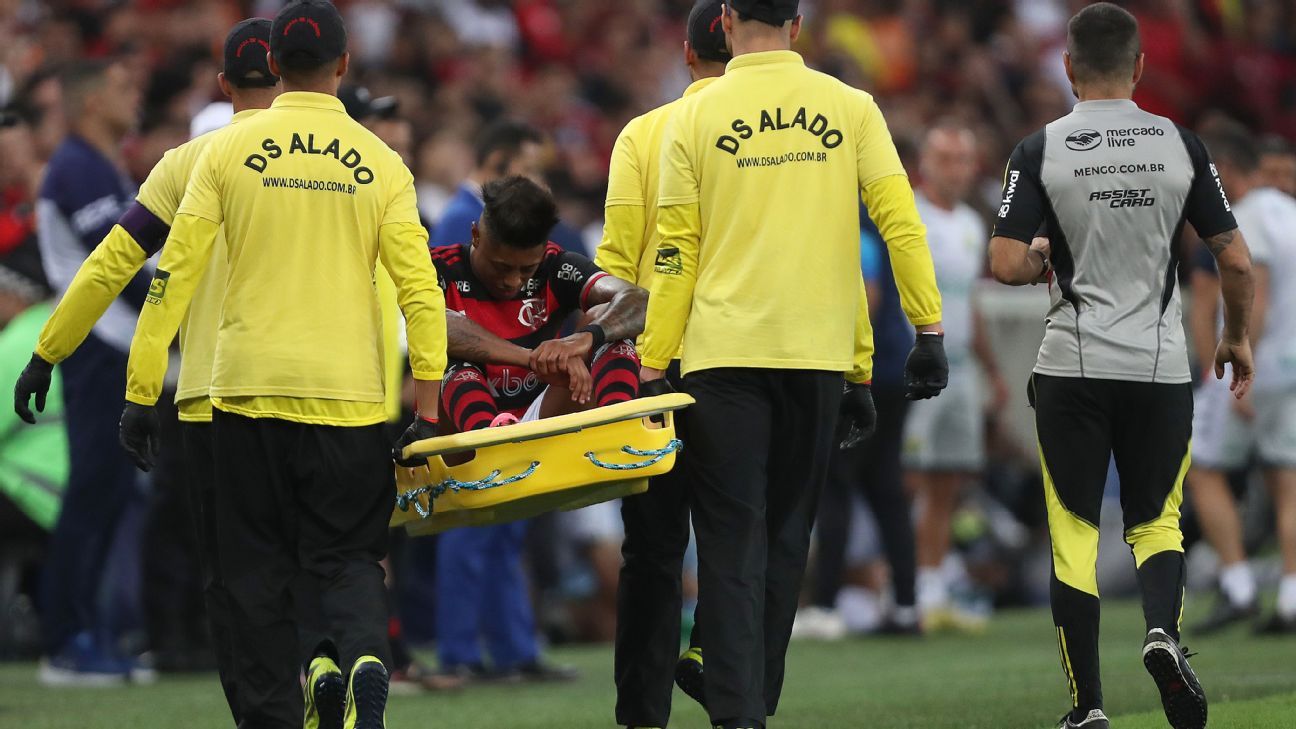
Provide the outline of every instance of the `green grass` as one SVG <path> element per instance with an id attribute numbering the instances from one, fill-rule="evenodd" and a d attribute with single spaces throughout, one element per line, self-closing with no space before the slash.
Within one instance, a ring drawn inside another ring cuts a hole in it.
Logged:
<path id="1" fill-rule="evenodd" d="M 783 703 L 770 729 L 974 729 L 1042 729 L 1063 712 L 1067 699 L 1048 612 L 1036 610 L 1000 614 L 987 635 L 977 637 L 945 636 L 922 640 L 864 640 L 833 644 L 800 643 L 793 645 Z M 45 729 L 172 729 L 227 729 L 231 725 L 214 677 L 167 679 L 156 685 L 116 690 L 47 690 L 36 686 L 33 665 L 0 665 L 0 728 Z M 574 685 L 477 688 L 455 695 L 394 696 L 389 704 L 389 726 L 398 729 L 421 727 L 540 729 L 609 729 L 613 726 L 610 648 L 594 647 L 555 651 L 555 658 L 582 667 L 585 677 Z M 1276 729 L 1296 726 L 1296 640 L 1255 639 L 1240 629 L 1224 636 L 1190 643 L 1201 655 L 1193 660 L 1211 698 L 1211 729 Z M 1102 645 L 1107 709 L 1117 729 L 1166 728 L 1154 688 L 1139 660 L 1142 627 L 1137 604 L 1117 603 L 1105 608 Z M 673 727 L 704 729 L 707 719 L 693 703 L 677 691 Z"/>

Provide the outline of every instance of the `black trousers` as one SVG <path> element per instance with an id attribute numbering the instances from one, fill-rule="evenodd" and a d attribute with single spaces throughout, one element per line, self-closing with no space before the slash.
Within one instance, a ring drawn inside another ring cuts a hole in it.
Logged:
<path id="1" fill-rule="evenodd" d="M 896 605 L 911 608 L 915 603 L 915 584 L 916 562 L 914 529 L 910 502 L 904 488 L 901 455 L 904 427 L 909 407 L 902 387 L 885 387 L 875 384 L 872 389 L 878 416 L 877 431 L 868 441 L 849 451 L 833 450 L 827 484 L 819 511 L 817 530 L 818 548 L 812 602 L 818 606 L 833 609 L 842 583 L 852 515 L 851 494 L 859 492 L 873 511 L 884 551 L 890 567 Z"/>
<path id="2" fill-rule="evenodd" d="M 195 524 L 202 570 L 202 589 L 220 681 L 235 723 L 240 723 L 241 715 L 237 699 L 237 685 L 233 652 L 234 639 L 231 612 L 231 599 L 223 578 L 217 539 L 216 516 L 215 460 L 213 454 L 213 427 L 210 423 L 180 422 L 179 433 L 184 457 L 183 478 L 187 482 L 191 510 Z"/>
<path id="3" fill-rule="evenodd" d="M 371 654 L 390 666 L 387 632 L 388 610 L 383 568 L 378 564 L 387 552 L 388 524 L 393 506 L 394 486 L 389 446 L 380 425 L 353 428 L 310 425 L 272 419 L 253 419 L 216 411 L 213 421 L 214 434 L 216 529 L 219 564 L 228 590 L 236 689 L 244 728 L 300 727 L 304 709 L 298 678 L 300 657 L 315 647 L 299 645 L 300 615 L 314 606 L 300 605 L 303 577 L 318 590 L 318 605 L 345 672 L 357 658 Z"/>
<path id="4" fill-rule="evenodd" d="M 1180 508 L 1183 497 L 1183 480 L 1189 464 L 1193 401 L 1190 384 L 1161 384 L 1035 375 L 1031 379 L 1029 395 L 1035 410 L 1053 556 L 1051 595 L 1058 645 L 1074 708 L 1084 710 L 1103 707 L 1098 650 L 1100 609 L 1096 573 L 1101 509 L 1109 462 L 1114 459 L 1120 480 L 1125 539 L 1134 553 L 1148 630 L 1159 626 L 1177 639 L 1184 581 Z"/>
<path id="5" fill-rule="evenodd" d="M 815 513 L 827 472 L 842 392 L 842 374 L 814 371 L 722 368 L 693 373 L 685 378 L 685 390 L 698 401 L 685 412 L 689 451 L 685 472 L 693 492 L 693 521 L 699 556 L 699 602 L 697 618 L 706 665 L 706 701 L 714 724 L 736 719 L 760 721 L 775 713 L 782 688 L 786 653 L 798 602 Z"/>
<path id="6" fill-rule="evenodd" d="M 614 674 L 617 690 L 616 719 L 617 725 L 666 727 L 671 711 L 674 669 L 679 655 L 682 602 L 682 568 L 690 533 L 689 510 L 690 490 L 686 473 L 686 460 L 691 455 L 685 416 L 677 413 L 676 432 L 686 445 L 670 473 L 653 479 L 649 491 L 622 500 L 621 511 L 624 526 L 623 561 L 618 584 Z M 674 362 L 668 375 L 679 390 L 678 364 Z"/>

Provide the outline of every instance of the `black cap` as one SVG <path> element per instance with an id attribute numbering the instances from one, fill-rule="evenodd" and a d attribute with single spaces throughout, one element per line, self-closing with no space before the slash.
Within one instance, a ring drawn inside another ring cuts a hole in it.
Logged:
<path id="1" fill-rule="evenodd" d="M 703 60 L 726 63 L 733 58 L 726 45 L 726 39 L 721 20 L 723 3 L 719 0 L 697 0 L 689 15 L 687 25 L 687 39 L 694 52 Z"/>
<path id="2" fill-rule="evenodd" d="M 374 98 L 366 87 L 354 85 L 346 85 L 339 88 L 338 97 L 342 102 L 349 116 L 358 121 L 376 117 L 380 119 L 392 119 L 396 114 L 399 107 L 399 101 L 393 96 L 380 97 Z"/>
<path id="3" fill-rule="evenodd" d="M 729 0 L 727 4 L 745 19 L 752 19 L 779 26 L 798 17 L 799 0 Z"/>
<path id="4" fill-rule="evenodd" d="M 271 87 L 278 83 L 278 78 L 271 73 L 267 59 L 271 29 L 271 22 L 267 19 L 251 18 L 240 22 L 228 33 L 224 46 L 224 64 L 223 71 L 226 78 L 233 85 L 240 88 Z"/>
<path id="5" fill-rule="evenodd" d="M 273 21 L 270 43 L 272 55 L 281 67 L 292 69 L 313 69 L 341 57 L 347 50 L 347 35 L 343 19 L 334 5 L 326 0 L 301 0 L 284 7 Z"/>

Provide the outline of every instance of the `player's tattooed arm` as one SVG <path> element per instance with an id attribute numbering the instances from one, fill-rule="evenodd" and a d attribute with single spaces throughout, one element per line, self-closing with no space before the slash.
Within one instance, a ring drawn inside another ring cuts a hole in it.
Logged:
<path id="1" fill-rule="evenodd" d="M 636 338 L 644 331 L 648 300 L 648 291 L 608 274 L 599 278 L 594 282 L 586 296 L 586 311 L 605 304 L 607 305 L 590 323 L 602 328 L 607 341 Z"/>
<path id="2" fill-rule="evenodd" d="M 447 353 L 450 358 L 484 365 L 488 364 L 520 366 L 529 366 L 531 351 L 514 344 L 492 333 L 463 314 L 448 309 L 446 313 L 447 333 Z"/>
<path id="3" fill-rule="evenodd" d="M 1212 255 L 1218 258 L 1223 254 L 1228 246 L 1233 243 L 1239 231 L 1234 229 L 1203 239 Z"/>

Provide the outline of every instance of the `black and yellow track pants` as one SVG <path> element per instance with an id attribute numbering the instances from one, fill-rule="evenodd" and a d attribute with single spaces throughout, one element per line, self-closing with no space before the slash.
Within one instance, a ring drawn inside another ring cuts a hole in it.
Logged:
<path id="1" fill-rule="evenodd" d="M 1180 514 L 1184 478 L 1190 463 L 1193 398 L 1190 384 L 1160 384 L 1033 375 L 1029 388 L 1034 407 L 1052 547 L 1052 607 L 1062 662 L 1074 708 L 1089 709 L 1103 707 L 1098 655 L 1099 601 L 1096 572 L 1099 538 L 1099 519 L 1109 465 L 1113 458 L 1119 475 L 1125 539 L 1131 548 L 1137 566 L 1147 628 L 1162 628 L 1177 638 L 1182 607 L 1184 568 Z"/>

